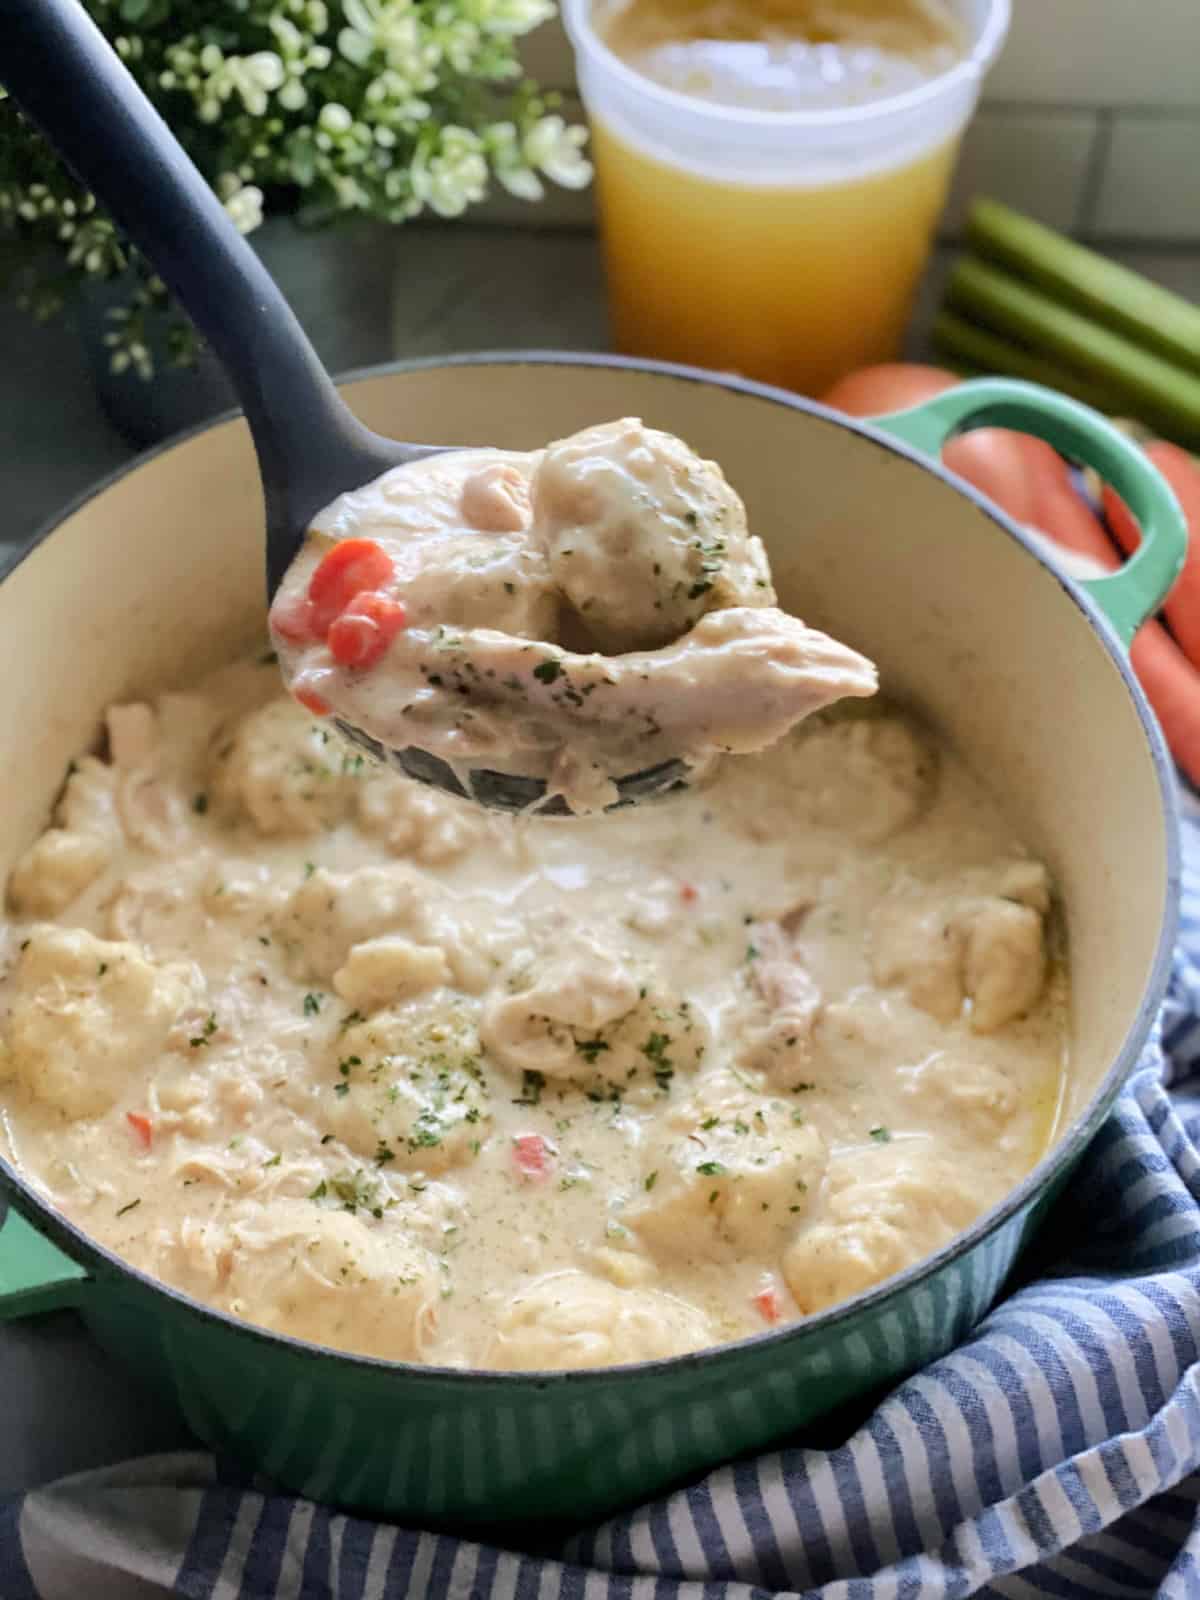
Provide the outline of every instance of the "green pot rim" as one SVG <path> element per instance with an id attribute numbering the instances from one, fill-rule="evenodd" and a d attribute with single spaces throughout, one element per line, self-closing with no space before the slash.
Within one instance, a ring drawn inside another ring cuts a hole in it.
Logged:
<path id="1" fill-rule="evenodd" d="M 753 1347 L 784 1348 L 858 1319 L 968 1255 L 1023 1210 L 1057 1176 L 1074 1164 L 1098 1131 L 1140 1057 L 1166 992 L 1177 931 L 1181 864 L 1174 768 L 1160 731 L 1111 622 L 1090 595 L 1056 569 L 1010 517 L 978 491 L 924 453 L 876 427 L 779 388 L 736 376 L 677 364 L 604 354 L 530 350 L 485 352 L 395 361 L 354 369 L 335 378 L 339 386 L 435 368 L 469 366 L 569 366 L 642 372 L 719 388 L 778 404 L 850 431 L 878 449 L 909 460 L 971 502 L 1053 578 L 1099 636 L 1134 703 L 1155 767 L 1167 836 L 1167 904 L 1149 979 L 1122 1045 L 1095 1094 L 1060 1141 L 1009 1194 L 938 1251 L 859 1295 L 787 1326 L 674 1357 L 593 1369 L 507 1372 L 452 1368 L 388 1360 L 333 1349 L 260 1328 L 198 1301 L 123 1261 L 49 1207 L 4 1158 L 0 1158 L 0 1181 L 14 1210 L 77 1264 L 100 1269 L 96 1278 L 74 1279 L 62 1304 L 84 1304 L 89 1290 L 123 1278 L 170 1302 L 173 1309 L 302 1360 L 335 1360 L 357 1371 L 390 1372 L 444 1386 L 511 1389 L 604 1385 L 628 1376 L 675 1375 L 732 1360 Z M 174 436 L 100 479 L 45 522 L 0 578 L 2 583 L 65 521 L 122 479 L 157 457 L 241 415 L 235 408 Z"/>

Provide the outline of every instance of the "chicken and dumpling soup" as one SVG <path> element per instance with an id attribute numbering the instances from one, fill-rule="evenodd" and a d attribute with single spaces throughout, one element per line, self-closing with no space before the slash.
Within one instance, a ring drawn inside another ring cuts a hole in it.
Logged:
<path id="1" fill-rule="evenodd" d="M 11 870 L 0 989 L 0 1150 L 49 1203 L 119 1256 L 200 1300 L 258 1326 L 345 1351 L 456 1367 L 545 1370 L 664 1358 L 805 1318 L 890 1277 L 948 1241 L 1019 1182 L 1048 1145 L 1065 1067 L 1066 981 L 1045 869 L 1025 851 L 987 789 L 928 728 L 878 698 L 818 711 L 757 753 L 718 758 L 690 789 L 657 804 L 568 819 L 498 816 L 377 767 L 282 690 L 271 656 L 255 657 L 148 701 L 109 708 L 102 744 L 72 764 L 48 828 Z M 480 482 L 477 467 L 439 481 L 429 526 L 454 546 L 461 578 L 467 513 L 523 493 L 512 475 Z M 502 594 L 525 558 L 510 527 L 494 556 Z M 644 614 L 634 649 L 672 648 Z M 420 532 L 417 501 L 404 498 L 401 521 Z"/>

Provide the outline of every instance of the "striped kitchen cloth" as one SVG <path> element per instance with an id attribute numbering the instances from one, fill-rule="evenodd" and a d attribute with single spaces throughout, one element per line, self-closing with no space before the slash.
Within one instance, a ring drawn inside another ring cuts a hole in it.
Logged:
<path id="1" fill-rule="evenodd" d="M 731 1468 L 573 1539 L 553 1559 L 351 1518 L 232 1478 L 203 1453 L 161 1456 L 75 1477 L 0 1505 L 0 1600 L 145 1600 L 170 1593 L 200 1600 L 425 1600 L 761 1600 L 777 1594 L 835 1600 L 931 1600 L 935 1597 L 1200 1597 L 1200 803 L 1185 798 L 1183 931 L 1170 993 L 1152 1045 L 1042 1233 L 1031 1271 L 959 1350 L 900 1386 L 837 1448 L 787 1448 Z"/>

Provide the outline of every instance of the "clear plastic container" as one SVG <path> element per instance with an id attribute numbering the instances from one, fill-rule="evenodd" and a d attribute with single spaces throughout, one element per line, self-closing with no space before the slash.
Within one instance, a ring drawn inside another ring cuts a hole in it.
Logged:
<path id="1" fill-rule="evenodd" d="M 621 351 L 734 372 L 814 395 L 857 366 L 896 358 L 955 163 L 961 135 L 976 105 L 982 80 L 1008 32 L 1009 0 L 957 0 L 953 7 L 966 31 L 966 54 L 944 73 L 891 98 L 828 110 L 762 111 L 696 99 L 658 85 L 620 60 L 600 37 L 608 0 L 562 0 L 564 20 L 575 48 L 580 91 L 589 113 L 615 344 Z"/>

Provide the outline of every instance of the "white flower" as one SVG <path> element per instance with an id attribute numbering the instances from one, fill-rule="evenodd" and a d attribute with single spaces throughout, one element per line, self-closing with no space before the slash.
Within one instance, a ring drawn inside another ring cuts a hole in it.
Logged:
<path id="1" fill-rule="evenodd" d="M 332 102 L 324 105 L 318 117 L 318 126 L 334 137 L 349 132 L 353 125 L 353 117 L 347 108 L 340 104 Z"/>
<path id="2" fill-rule="evenodd" d="M 218 178 L 216 187 L 227 214 L 242 235 L 252 233 L 263 221 L 263 192 L 258 186 L 244 185 L 235 173 L 224 173 Z"/>
<path id="3" fill-rule="evenodd" d="M 592 177 L 592 165 L 582 154 L 582 147 L 587 138 L 587 130 L 579 126 L 568 127 L 561 116 L 551 115 L 540 118 L 526 134 L 523 144 L 525 158 L 529 166 L 540 170 L 560 186 L 570 189 L 583 189 Z"/>
<path id="4" fill-rule="evenodd" d="M 423 149 L 415 156 L 411 173 L 412 192 L 416 199 L 444 217 L 458 216 L 471 204 L 482 200 L 486 194 L 488 169 L 481 140 L 468 129 L 454 125 L 442 128 L 437 152 L 429 156 Z"/>
<path id="5" fill-rule="evenodd" d="M 493 170 L 498 180 L 506 190 L 518 198 L 530 201 L 537 201 L 544 197 L 544 186 L 533 171 L 525 163 L 515 124 L 509 121 L 491 124 L 484 134 Z"/>
<path id="6" fill-rule="evenodd" d="M 557 10 L 551 0 L 461 0 L 458 9 L 487 32 L 498 35 L 517 36 L 525 34 L 553 16 Z"/>
<path id="7" fill-rule="evenodd" d="M 431 88 L 437 81 L 431 69 L 436 65 L 439 50 L 426 39 L 420 18 L 411 0 L 343 0 L 343 10 L 347 25 L 338 35 L 338 48 L 346 59 L 362 67 L 375 52 L 381 55 L 392 70 L 401 73 L 417 88 Z"/>

